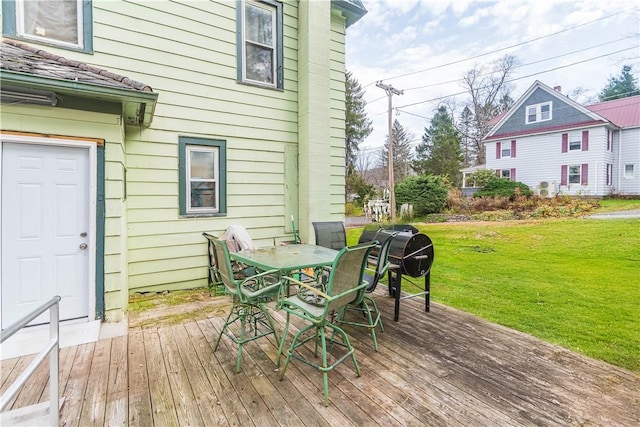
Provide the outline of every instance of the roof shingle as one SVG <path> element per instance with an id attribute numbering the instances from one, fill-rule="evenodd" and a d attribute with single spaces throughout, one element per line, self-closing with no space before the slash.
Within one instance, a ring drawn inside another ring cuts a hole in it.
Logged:
<path id="1" fill-rule="evenodd" d="M 145 92 L 153 92 L 151 87 L 145 84 L 126 77 L 79 61 L 67 59 L 32 46 L 10 39 L 3 39 L 0 51 L 0 69 L 8 71 L 17 72 L 35 76 L 61 80 L 72 81 L 101 86 Z"/>

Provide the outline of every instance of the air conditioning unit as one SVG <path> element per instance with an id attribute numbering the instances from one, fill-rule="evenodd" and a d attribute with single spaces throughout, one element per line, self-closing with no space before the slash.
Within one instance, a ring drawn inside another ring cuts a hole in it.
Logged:
<path id="1" fill-rule="evenodd" d="M 557 193 L 557 187 L 555 181 L 541 181 L 536 187 L 536 194 L 537 194 L 543 197 L 554 197 Z"/>

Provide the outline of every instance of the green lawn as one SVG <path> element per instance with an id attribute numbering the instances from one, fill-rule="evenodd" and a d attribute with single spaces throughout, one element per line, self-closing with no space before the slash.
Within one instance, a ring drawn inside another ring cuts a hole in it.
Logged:
<path id="1" fill-rule="evenodd" d="M 432 269 L 432 300 L 472 313 L 489 320 L 524 332 L 584 354 L 640 373 L 640 220 L 611 220 L 569 219 L 565 220 L 419 224 L 413 224 L 434 241 L 435 259 Z M 362 229 L 349 229 L 348 235 L 349 244 L 356 243 Z"/>

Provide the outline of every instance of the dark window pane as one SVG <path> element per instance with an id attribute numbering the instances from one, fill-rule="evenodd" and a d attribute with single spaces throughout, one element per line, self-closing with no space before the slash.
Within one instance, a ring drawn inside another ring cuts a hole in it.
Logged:
<path id="1" fill-rule="evenodd" d="M 191 182 L 191 208 L 216 208 L 215 197 L 215 182 Z"/>
<path id="2" fill-rule="evenodd" d="M 246 78 L 253 80 L 272 84 L 274 81 L 273 54 L 273 50 L 271 49 L 264 48 L 247 43 L 246 48 Z"/>

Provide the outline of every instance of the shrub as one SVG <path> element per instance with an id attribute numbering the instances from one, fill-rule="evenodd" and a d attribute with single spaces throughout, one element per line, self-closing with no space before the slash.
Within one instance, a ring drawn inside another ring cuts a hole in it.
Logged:
<path id="1" fill-rule="evenodd" d="M 414 215 L 419 216 L 423 216 L 432 213 L 439 213 L 443 211 L 446 205 L 448 190 L 446 181 L 443 177 L 431 175 L 424 175 L 422 176 L 415 176 L 407 178 L 395 186 L 396 205 L 400 205 L 407 203 L 414 205 Z"/>
<path id="2" fill-rule="evenodd" d="M 355 210 L 355 205 L 352 203 L 347 202 L 346 204 L 345 202 L 345 215 L 348 216 L 353 216 L 353 214 Z"/>
<path id="3" fill-rule="evenodd" d="M 474 194 L 474 197 L 504 197 L 509 198 L 510 201 L 514 201 L 519 196 L 529 197 L 533 194 L 528 186 L 524 183 L 513 181 L 507 178 L 500 178 L 494 177 L 488 181 L 487 184 Z"/>
<path id="4" fill-rule="evenodd" d="M 474 187 L 478 187 L 481 188 L 485 186 L 489 181 L 495 178 L 495 171 L 490 169 L 482 169 L 476 171 L 469 175 L 467 179 L 467 183 Z"/>

